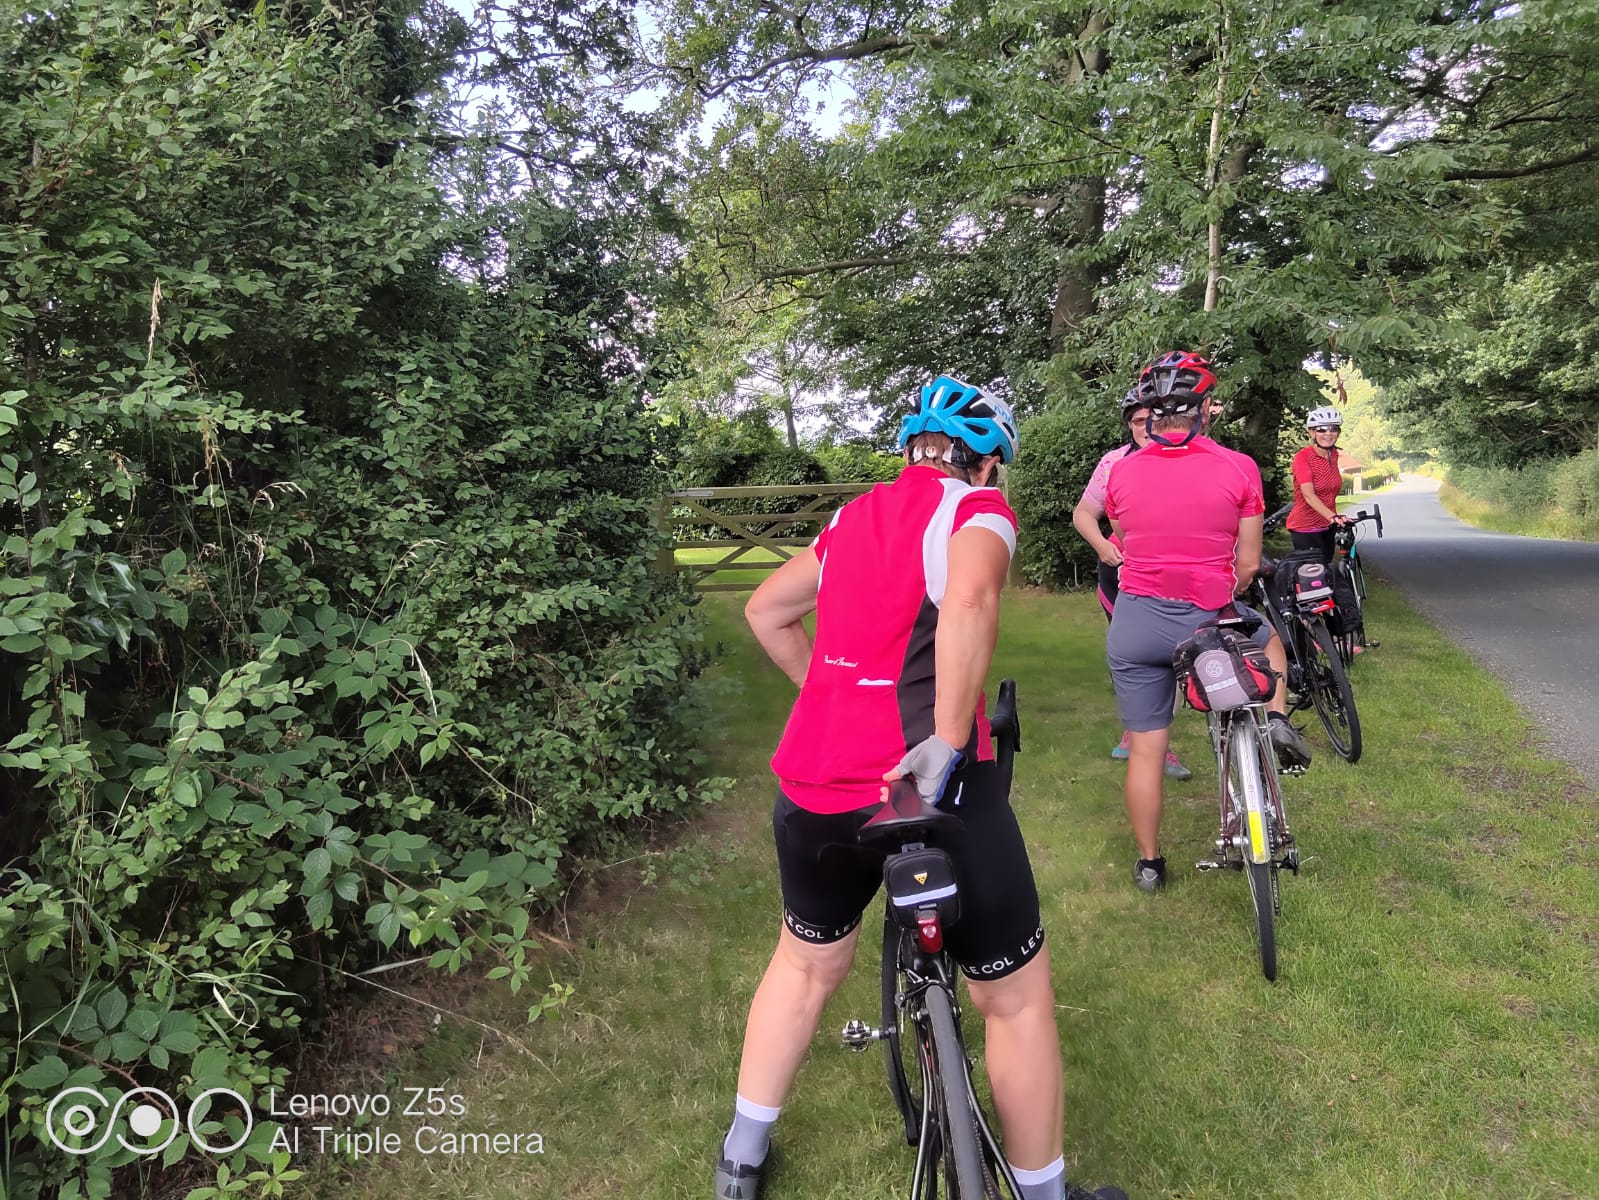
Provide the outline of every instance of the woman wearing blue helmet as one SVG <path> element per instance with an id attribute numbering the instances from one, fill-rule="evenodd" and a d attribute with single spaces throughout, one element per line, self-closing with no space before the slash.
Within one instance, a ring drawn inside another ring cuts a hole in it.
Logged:
<path id="1" fill-rule="evenodd" d="M 1017 452 L 1016 425 L 1008 404 L 956 379 L 941 375 L 923 388 L 897 439 L 907 463 L 897 478 L 842 506 L 814 543 L 772 572 L 750 599 L 744 614 L 761 647 L 800 690 L 771 763 L 778 787 L 772 820 L 782 905 L 777 947 L 750 1004 L 731 1125 L 716 1157 L 715 1200 L 756 1200 L 764 1181 L 771 1133 L 823 1011 L 852 964 L 863 913 L 882 884 L 883 854 L 858 844 L 856 831 L 881 808 L 889 780 L 912 776 L 925 800 L 959 812 L 962 830 L 947 848 L 963 872 L 961 921 L 950 928 L 947 942 L 985 1024 L 985 1055 L 1008 1158 L 1026 1200 L 1064 1200 L 1064 1089 L 1048 954 L 1034 879 L 994 746 L 982 692 L 997 637 L 1000 597 L 1016 542 L 1016 519 L 999 490 L 985 485 Z M 1104 1200 L 1126 1200 L 1118 1190 L 1105 1189 Z"/>
<path id="2" fill-rule="evenodd" d="M 976 387 L 942 374 L 922 388 L 916 410 L 902 418 L 897 444 L 911 464 L 941 462 L 957 469 L 955 473 L 967 483 L 978 483 L 992 473 L 983 460 L 997 456 L 1000 463 L 1012 462 L 1019 446 L 1015 418 L 1009 405 Z M 942 435 L 926 439 L 925 434 Z M 972 477 L 981 469 L 981 477 Z"/>

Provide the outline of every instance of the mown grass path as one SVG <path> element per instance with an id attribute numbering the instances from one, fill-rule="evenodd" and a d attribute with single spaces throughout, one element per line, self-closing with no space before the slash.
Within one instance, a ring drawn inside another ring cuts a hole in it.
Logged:
<path id="1" fill-rule="evenodd" d="M 1317 763 L 1286 792 L 1307 866 L 1284 882 L 1280 981 L 1264 982 L 1254 956 L 1247 889 L 1241 877 L 1194 874 L 1216 820 L 1201 722 L 1185 712 L 1176 743 L 1196 779 L 1171 789 L 1164 835 L 1173 883 L 1156 898 L 1133 889 L 1118 766 L 1107 757 L 1118 731 L 1102 654 L 1104 624 L 1089 596 L 1009 594 L 994 672 L 1018 677 L 1025 737 L 1013 794 L 1038 874 L 1055 971 L 1068 1089 L 1068 1166 L 1074 1179 L 1122 1184 L 1135 1200 L 1282 1197 L 1304 1200 L 1418 1197 L 1599 1197 L 1599 877 L 1594 870 L 1596 798 L 1569 770 L 1536 755 L 1528 726 L 1496 683 L 1385 590 L 1367 610 L 1384 645 L 1355 664 L 1368 751 L 1354 768 L 1337 760 L 1312 728 Z M 559 1017 L 518 1032 L 536 1060 L 461 1026 L 395 1072 L 403 1084 L 443 1083 L 466 1098 L 464 1129 L 539 1131 L 543 1155 L 445 1158 L 405 1151 L 343 1173 L 315 1172 L 305 1194 L 351 1196 L 708 1198 L 712 1156 L 730 1111 L 744 1013 L 778 928 L 768 817 L 773 790 L 764 765 L 793 694 L 736 621 L 738 598 L 711 597 L 705 604 L 727 652 L 710 682 L 720 723 L 709 743 L 737 787 L 664 849 L 616 869 L 571 925 L 577 949 L 551 966 L 576 992 Z M 835 1033 L 846 1017 L 876 1012 L 875 949 L 833 1003 L 777 1130 L 783 1157 L 766 1200 L 881 1200 L 902 1195 L 912 1160 L 895 1133 L 878 1057 L 839 1049 Z M 515 1029 L 519 1005 L 489 989 L 473 1015 Z"/>

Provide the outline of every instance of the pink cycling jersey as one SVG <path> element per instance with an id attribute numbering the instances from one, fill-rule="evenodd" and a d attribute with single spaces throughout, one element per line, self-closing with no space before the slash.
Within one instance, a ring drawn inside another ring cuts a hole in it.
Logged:
<path id="1" fill-rule="evenodd" d="M 1153 443 L 1118 464 L 1110 474 L 1106 497 L 1106 514 L 1122 528 L 1125 560 L 1121 566 L 1120 589 L 1123 593 L 1186 601 L 1206 610 L 1220 610 L 1235 596 L 1234 557 L 1240 520 L 1265 512 L 1259 467 L 1250 458 L 1201 436 L 1182 447 L 1167 447 Z"/>
<path id="2" fill-rule="evenodd" d="M 771 763 L 786 795 L 801 808 L 820 813 L 846 812 L 879 800 L 883 775 L 934 731 L 934 640 L 948 573 L 948 543 L 954 533 L 969 526 L 990 529 L 1014 552 L 1017 520 L 998 489 L 974 488 L 929 466 L 910 466 L 891 484 L 880 485 L 841 508 L 814 544 L 821 565 L 814 641 L 808 673 Z M 963 751 L 969 759 L 990 760 L 994 757 L 987 718 L 980 698 L 972 735 Z"/>
<path id="3" fill-rule="evenodd" d="M 1079 502 L 1087 502 L 1101 513 L 1105 512 L 1105 498 L 1110 472 L 1113 465 L 1136 452 L 1125 443 L 1105 453 L 1096 465 L 1082 494 Z"/>

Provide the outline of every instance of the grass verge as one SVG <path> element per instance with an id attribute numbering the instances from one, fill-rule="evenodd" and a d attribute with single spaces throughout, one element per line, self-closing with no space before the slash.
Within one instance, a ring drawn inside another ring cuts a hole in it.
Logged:
<path id="1" fill-rule="evenodd" d="M 1599 541 L 1599 523 L 1584 522 L 1556 509 L 1504 505 L 1472 496 L 1453 484 L 1444 483 L 1439 492 L 1440 502 L 1453 516 L 1475 527 L 1524 536 L 1558 540 Z"/>
<path id="2" fill-rule="evenodd" d="M 1368 603 L 1368 622 L 1383 644 L 1353 668 L 1368 750 L 1356 767 L 1335 759 L 1314 727 L 1315 765 L 1285 790 L 1307 865 L 1285 881 L 1278 984 L 1260 978 L 1244 880 L 1192 872 L 1214 833 L 1215 810 L 1201 722 L 1185 712 L 1175 742 L 1196 779 L 1170 789 L 1163 837 L 1173 883 L 1156 898 L 1134 891 L 1118 764 L 1107 757 L 1118 731 L 1102 652 L 1104 624 L 1090 595 L 1009 594 L 995 670 L 1018 677 L 1025 737 L 1013 799 L 1033 853 L 1053 957 L 1068 1088 L 1068 1166 L 1073 1180 L 1121 1183 L 1135 1200 L 1282 1197 L 1304 1200 L 1505 1196 L 1567 1200 L 1599 1194 L 1599 988 L 1599 874 L 1594 871 L 1595 794 L 1535 751 L 1530 728 L 1500 687 L 1385 589 Z M 740 780 L 726 801 L 688 826 L 673 844 L 593 876 L 601 885 L 557 928 L 574 949 L 549 961 L 552 978 L 574 989 L 567 1005 L 530 1029 L 518 1024 L 525 1003 L 486 987 L 469 1008 L 474 1019 L 513 1030 L 525 1050 L 498 1043 L 478 1026 L 447 1019 L 426 1049 L 390 1070 L 389 1091 L 437 1084 L 461 1098 L 466 1115 L 431 1122 L 442 1129 L 539 1132 L 542 1154 L 423 1154 L 412 1144 L 415 1119 L 381 1121 L 405 1140 L 401 1150 L 351 1163 L 310 1155 L 302 1197 L 707 1198 L 712 1156 L 730 1112 L 744 1014 L 777 932 L 778 902 L 767 820 L 773 791 L 764 766 L 793 694 L 737 623 L 737 596 L 705 602 L 725 651 L 716 673 L 719 768 Z M 830 1009 L 778 1127 L 784 1162 L 772 1177 L 768 1200 L 873 1200 L 903 1195 L 912 1159 L 896 1134 L 878 1058 L 839 1049 L 835 1033 L 848 1016 L 875 1014 L 876 958 L 867 953 Z"/>

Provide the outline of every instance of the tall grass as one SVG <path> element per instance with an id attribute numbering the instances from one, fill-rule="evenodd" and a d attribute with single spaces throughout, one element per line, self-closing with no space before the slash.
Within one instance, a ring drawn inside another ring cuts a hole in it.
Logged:
<path id="1" fill-rule="evenodd" d="M 1255 960 L 1247 887 L 1238 876 L 1195 874 L 1217 814 L 1201 722 L 1184 713 L 1176 740 L 1196 779 L 1170 790 L 1163 834 L 1172 884 L 1154 898 L 1135 891 L 1119 766 L 1107 757 L 1118 730 L 1103 658 L 1104 624 L 1091 597 L 1009 593 L 994 673 L 1018 676 L 1025 739 L 1013 796 L 1041 890 L 1053 962 L 1068 1086 L 1067 1159 L 1073 1180 L 1121 1183 L 1135 1199 L 1427 1200 L 1489 1196 L 1566 1200 L 1599 1196 L 1599 988 L 1594 987 L 1599 875 L 1594 870 L 1595 793 L 1537 751 L 1532 730 L 1500 687 L 1382 588 L 1367 608 L 1383 647 L 1358 660 L 1353 671 L 1368 748 L 1356 767 L 1335 758 L 1313 726 L 1316 761 L 1307 775 L 1284 783 L 1306 866 L 1284 882 L 1280 981 L 1266 984 Z M 553 1019 L 517 1032 L 532 1054 L 499 1048 L 476 1027 L 446 1021 L 441 1039 L 391 1072 L 396 1083 L 443 1086 L 466 1099 L 462 1128 L 540 1131 L 543 1155 L 441 1159 L 410 1150 L 340 1169 L 324 1160 L 302 1196 L 703 1200 L 731 1104 L 744 1016 L 777 932 L 779 907 L 768 820 L 773 788 L 764 763 L 792 701 L 792 687 L 761 655 L 737 620 L 738 597 L 707 598 L 719 641 L 717 759 L 739 785 L 671 844 L 619 853 L 633 862 L 589 871 L 603 886 L 556 929 L 575 948 L 547 965 L 573 997 Z M 875 1017 L 877 978 L 869 936 L 853 975 L 830 1009 L 776 1131 L 781 1154 L 766 1200 L 881 1200 L 904 1195 L 913 1157 L 897 1135 L 878 1056 L 845 1052 L 835 1036 L 847 1016 Z M 491 1023 L 516 1021 L 513 998 L 485 989 L 471 1015 Z"/>
<path id="2" fill-rule="evenodd" d="M 1449 472 L 1448 485 L 1441 493 L 1442 502 L 1457 517 L 1483 527 L 1524 535 L 1579 540 L 1599 540 L 1599 449 L 1564 460 L 1535 461 L 1516 468 L 1453 467 Z"/>

